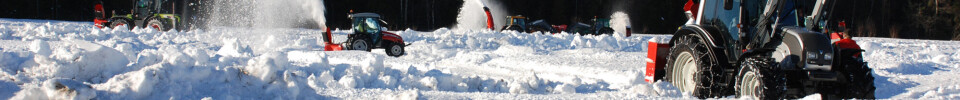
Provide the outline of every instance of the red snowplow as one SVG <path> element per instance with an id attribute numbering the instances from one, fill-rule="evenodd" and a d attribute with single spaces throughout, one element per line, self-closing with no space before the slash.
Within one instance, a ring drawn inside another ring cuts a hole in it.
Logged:
<path id="1" fill-rule="evenodd" d="M 381 25 L 387 24 L 384 21 L 380 20 L 380 15 L 373 13 L 356 13 L 349 16 L 352 21 L 352 28 L 353 33 L 348 35 L 346 43 L 333 43 L 330 30 L 328 27 L 323 34 L 325 47 L 324 46 L 324 51 L 357 50 L 368 51 L 381 48 L 385 49 L 386 55 L 397 57 L 404 55 L 405 53 L 404 47 L 410 44 L 405 44 L 401 36 L 393 33 L 387 32 Z"/>

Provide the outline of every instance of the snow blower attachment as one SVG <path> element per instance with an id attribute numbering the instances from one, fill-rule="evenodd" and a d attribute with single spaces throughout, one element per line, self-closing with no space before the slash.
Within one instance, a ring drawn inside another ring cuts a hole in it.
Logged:
<path id="1" fill-rule="evenodd" d="M 324 49 L 326 51 L 338 51 L 343 50 L 342 46 L 339 44 L 332 43 L 332 37 L 331 32 L 329 28 L 325 28 L 325 32 L 323 32 L 323 37 L 325 46 Z"/>
<path id="2" fill-rule="evenodd" d="M 648 41 L 648 55 L 645 61 L 647 62 L 645 74 L 645 81 L 652 83 L 662 78 L 664 74 L 663 69 L 667 60 L 666 61 L 666 56 L 668 56 L 670 45 L 667 43 L 670 41 L 665 38 L 653 38 Z"/>
<path id="3" fill-rule="evenodd" d="M 348 35 L 346 43 L 338 44 L 332 42 L 332 36 L 329 27 L 323 34 L 325 46 L 323 50 L 328 51 L 353 50 L 370 51 L 373 49 L 384 48 L 387 55 L 397 57 L 404 55 L 405 53 L 404 47 L 411 44 L 405 44 L 401 36 L 393 33 L 387 32 L 385 28 L 381 26 L 387 23 L 379 19 L 381 15 L 373 13 L 357 13 L 349 15 L 349 17 L 352 21 L 352 28 L 353 33 Z"/>
<path id="4" fill-rule="evenodd" d="M 94 7 L 95 14 L 94 15 L 96 16 L 94 20 L 95 26 L 98 28 L 102 28 L 106 26 L 105 24 L 109 22 L 105 17 L 105 14 L 104 9 L 102 5 L 102 2 L 97 2 Z"/>

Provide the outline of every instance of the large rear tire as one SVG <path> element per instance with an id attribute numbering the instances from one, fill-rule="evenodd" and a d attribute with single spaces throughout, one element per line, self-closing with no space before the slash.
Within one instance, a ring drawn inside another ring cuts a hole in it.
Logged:
<path id="1" fill-rule="evenodd" d="M 349 48 L 352 50 L 356 50 L 369 51 L 367 52 L 371 51 L 372 47 L 372 44 L 368 38 L 362 38 L 366 36 L 355 36 L 355 37 L 350 39 L 350 43 Z"/>
<path id="2" fill-rule="evenodd" d="M 715 54 L 712 53 L 700 37 L 696 35 L 685 35 L 678 38 L 671 50 L 667 65 L 665 69 L 665 79 L 667 80 L 684 92 L 691 92 L 693 96 L 700 98 L 706 98 L 721 97 L 724 86 L 720 84 L 724 78 L 723 77 L 723 70 L 716 59 Z"/>
<path id="3" fill-rule="evenodd" d="M 741 64 L 741 68 L 739 72 L 735 87 L 737 91 L 737 97 L 750 97 L 755 99 L 764 100 L 769 100 L 782 99 L 783 97 L 784 90 L 786 86 L 786 82 L 784 78 L 784 75 L 775 69 L 776 63 L 769 58 L 746 58 Z"/>

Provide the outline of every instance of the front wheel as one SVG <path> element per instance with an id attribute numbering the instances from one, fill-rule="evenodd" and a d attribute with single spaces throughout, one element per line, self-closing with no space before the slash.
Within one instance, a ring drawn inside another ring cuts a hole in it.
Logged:
<path id="1" fill-rule="evenodd" d="M 389 43 L 386 49 L 385 50 L 386 54 L 390 56 L 397 57 L 404 55 L 405 53 L 404 47 L 402 43 Z"/>
<path id="2" fill-rule="evenodd" d="M 746 58 L 741 64 L 741 68 L 739 72 L 735 87 L 737 91 L 737 96 L 742 97 L 751 97 L 755 99 L 762 100 L 766 100 L 781 99 L 786 85 L 783 75 L 772 69 L 776 66 L 774 62 L 769 59 L 757 58 Z"/>
<path id="3" fill-rule="evenodd" d="M 834 64 L 839 64 L 842 68 L 844 75 L 842 75 L 844 84 L 839 88 L 834 88 L 839 91 L 838 96 L 843 99 L 874 99 L 876 87 L 874 85 L 874 78 L 872 74 L 872 69 L 867 66 L 865 62 L 863 62 L 861 58 L 850 55 L 840 55 L 841 60 Z M 859 50 L 851 52 L 844 53 L 847 54 L 859 54 Z"/>
<path id="4" fill-rule="evenodd" d="M 127 26 L 125 27 L 129 30 L 133 28 L 134 27 L 136 27 L 136 25 L 132 25 L 128 22 L 125 20 L 119 19 L 112 21 L 110 26 L 113 28 L 117 28 L 121 26 Z"/>
<path id="5" fill-rule="evenodd" d="M 162 31 L 167 31 L 171 29 L 171 25 L 166 24 L 166 22 L 160 19 L 152 19 L 148 21 L 147 26 L 147 27 L 157 29 L 155 30 Z"/>

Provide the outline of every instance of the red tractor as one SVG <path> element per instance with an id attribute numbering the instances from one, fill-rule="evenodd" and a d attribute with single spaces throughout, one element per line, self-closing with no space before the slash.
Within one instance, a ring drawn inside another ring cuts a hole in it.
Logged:
<path id="1" fill-rule="evenodd" d="M 384 48 L 387 55 L 397 57 L 404 55 L 405 53 L 404 47 L 410 44 L 405 44 L 401 36 L 393 33 L 387 32 L 385 28 L 381 25 L 387 24 L 380 19 L 380 15 L 375 13 L 357 13 L 355 14 L 350 14 L 349 17 L 352 21 L 353 33 L 348 35 L 347 43 L 337 44 L 332 42 L 331 35 L 329 29 L 324 33 L 325 51 L 338 51 L 346 49 L 349 50 L 354 50 L 371 51 L 371 49 Z"/>

